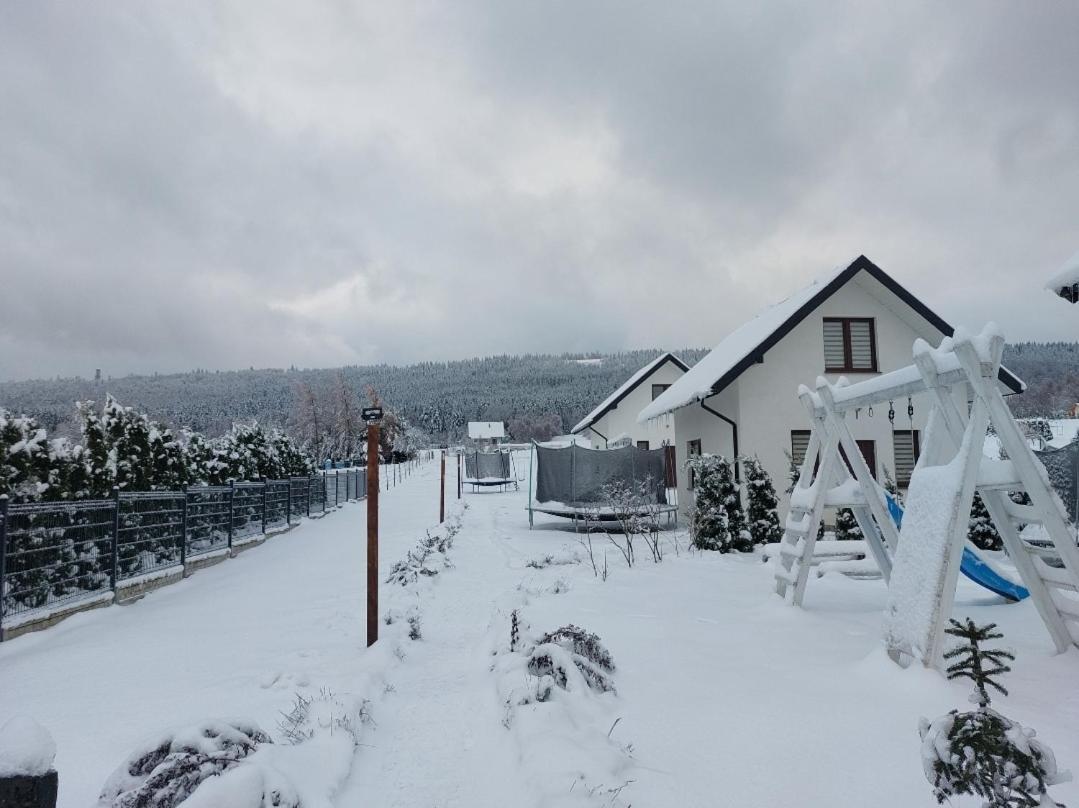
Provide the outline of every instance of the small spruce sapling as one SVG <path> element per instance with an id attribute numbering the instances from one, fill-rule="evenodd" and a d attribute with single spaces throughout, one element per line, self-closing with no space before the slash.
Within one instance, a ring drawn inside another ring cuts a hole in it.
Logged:
<path id="1" fill-rule="evenodd" d="M 1002 548 L 1003 543 L 984 502 L 979 494 L 975 491 L 968 526 L 968 540 L 981 550 L 998 550 Z"/>
<path id="2" fill-rule="evenodd" d="M 854 515 L 853 511 L 849 508 L 842 508 L 837 511 L 835 526 L 835 539 L 840 541 L 853 540 L 864 540 L 864 535 Z"/>
<path id="3" fill-rule="evenodd" d="M 986 808 L 1063 808 L 1046 793 L 1048 786 L 1070 779 L 1070 773 L 1058 771 L 1054 754 L 1050 748 L 1035 738 L 1035 732 L 991 709 L 990 689 L 1008 695 L 998 677 L 1011 670 L 1008 664 L 1015 657 L 1005 650 L 984 648 L 982 644 L 1002 637 L 994 624 L 979 627 L 969 617 L 964 624 L 953 619 L 945 633 L 964 641 L 943 656 L 952 663 L 947 668 L 948 679 L 968 678 L 975 686 L 970 700 L 978 706 L 976 710 L 962 713 L 953 710 L 931 722 L 922 719 L 919 726 L 924 771 L 939 805 L 960 794 L 981 797 Z"/>
<path id="4" fill-rule="evenodd" d="M 691 513 L 690 531 L 693 546 L 702 550 L 712 550 L 725 552 L 729 550 L 730 537 L 727 513 L 723 505 L 719 471 L 720 458 L 710 455 L 701 455 L 689 459 L 686 464 L 693 484 L 693 509 Z"/>
<path id="5" fill-rule="evenodd" d="M 730 550 L 742 552 L 751 552 L 754 544 L 752 536 L 748 528 L 745 512 L 742 505 L 740 487 L 735 475 L 735 464 L 725 458 L 721 458 L 720 471 L 720 487 L 723 505 L 727 513 L 730 538 Z"/>
<path id="6" fill-rule="evenodd" d="M 743 458 L 743 465 L 746 473 L 747 505 L 747 517 L 754 544 L 777 543 L 783 537 L 777 510 L 777 496 L 770 477 L 761 464 L 758 458 Z"/>

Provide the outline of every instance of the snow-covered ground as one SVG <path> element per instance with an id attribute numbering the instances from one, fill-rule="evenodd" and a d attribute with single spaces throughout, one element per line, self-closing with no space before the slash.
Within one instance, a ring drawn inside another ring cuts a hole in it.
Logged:
<path id="1" fill-rule="evenodd" d="M 40 722 L 56 739 L 62 808 L 91 806 L 109 774 L 144 738 L 214 717 L 250 717 L 275 736 L 280 712 L 290 709 L 296 693 L 315 695 L 323 688 L 369 702 L 362 740 L 332 806 L 542 806 L 869 805 L 882 808 L 936 805 L 921 769 L 918 718 L 966 707 L 967 687 L 921 669 L 900 670 L 887 659 L 880 638 L 886 590 L 881 581 L 854 581 L 835 574 L 811 581 L 804 611 L 788 607 L 772 593 L 771 569 L 756 557 L 689 553 L 684 534 L 668 534 L 670 546 L 662 563 L 653 563 L 642 544 L 633 570 L 602 535 L 592 537 L 598 563 L 606 556 L 608 580 L 597 577 L 567 521 L 536 515 L 536 530 L 528 531 L 525 491 L 465 493 L 461 530 L 438 573 L 407 587 L 383 586 L 383 602 L 399 617 L 416 616 L 421 639 L 409 641 L 398 618 L 375 649 L 363 649 L 363 503 L 357 503 L 131 605 L 82 614 L 51 629 L 0 645 L 0 726 L 19 712 Z M 956 611 L 999 624 L 1018 659 L 1005 682 L 1012 693 L 994 704 L 1054 747 L 1061 766 L 1079 770 L 1079 651 L 1056 656 L 1031 604 L 1009 605 L 961 578 Z M 613 657 L 616 693 L 560 692 L 547 702 L 519 704 L 529 687 L 522 663 L 509 649 L 511 614 L 516 610 L 525 639 L 570 623 L 597 633 Z M 382 496 L 383 578 L 437 519 L 437 463 Z M 1054 787 L 1058 801 L 1079 803 L 1079 785 Z"/>

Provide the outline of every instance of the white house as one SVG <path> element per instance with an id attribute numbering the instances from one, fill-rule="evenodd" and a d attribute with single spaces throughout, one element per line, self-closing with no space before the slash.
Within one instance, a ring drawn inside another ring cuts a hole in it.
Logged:
<path id="1" fill-rule="evenodd" d="M 505 438 L 505 427 L 504 422 L 468 422 L 468 437 L 473 440 L 483 440 L 495 442 Z"/>
<path id="2" fill-rule="evenodd" d="M 860 256 L 852 264 L 835 270 L 739 327 L 638 415 L 642 424 L 673 418 L 679 468 L 688 456 L 703 453 L 732 457 L 756 455 L 773 479 L 785 513 L 787 500 L 783 493 L 790 483 L 791 461 L 801 463 L 808 443 L 810 422 L 796 394 L 799 384 L 812 385 L 821 374 L 833 382 L 844 375 L 853 383 L 912 363 L 912 343 L 920 336 L 935 346 L 954 329 L 865 256 Z M 916 397 L 850 416 L 849 423 L 871 470 L 882 483 L 887 472 L 904 487 L 914 466 L 929 407 L 924 397 Z M 1023 391 L 1023 383 L 1003 367 L 999 378 L 1009 394 Z M 691 503 L 688 474 L 678 474 L 679 499 L 684 511 Z"/>
<path id="3" fill-rule="evenodd" d="M 675 445 L 674 418 L 661 418 L 642 423 L 638 421 L 638 415 L 644 407 L 662 394 L 688 370 L 688 366 L 676 356 L 668 352 L 657 357 L 639 370 L 594 409 L 571 430 L 573 434 L 588 437 L 593 448 L 604 448 L 627 440 L 642 448 L 658 448 L 664 445 Z"/>

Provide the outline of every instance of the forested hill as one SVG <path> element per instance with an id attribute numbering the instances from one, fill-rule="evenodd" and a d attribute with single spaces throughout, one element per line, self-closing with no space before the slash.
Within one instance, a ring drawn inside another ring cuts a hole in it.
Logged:
<path id="1" fill-rule="evenodd" d="M 1075 403 L 1079 403 L 1079 342 L 1058 342 L 1044 343 L 1024 342 L 1006 346 L 1003 358 L 1004 364 L 1027 383 L 1028 389 L 1023 395 L 1013 396 L 1008 399 L 1017 416 L 1060 416 Z"/>
<path id="2" fill-rule="evenodd" d="M 398 409 L 406 418 L 436 436 L 459 435 L 468 420 L 560 419 L 559 429 L 568 429 L 636 370 L 662 351 L 658 348 L 612 354 L 593 354 L 588 357 L 537 355 L 491 357 L 451 362 L 434 362 L 403 366 L 351 366 L 338 369 L 298 370 L 198 371 L 184 374 L 122 377 L 96 382 L 80 378 L 0 383 L 0 407 L 37 417 L 53 433 L 71 430 L 75 400 L 102 400 L 106 392 L 160 420 L 213 435 L 225 431 L 235 421 L 256 419 L 268 425 L 289 426 L 298 387 L 308 383 L 324 400 L 330 400 L 338 374 L 361 396 L 368 385 L 376 389 L 388 406 Z M 1058 415 L 1079 399 L 1079 343 L 1020 343 L 1007 346 L 1003 361 L 1029 384 L 1027 393 L 1008 399 L 1019 416 Z M 698 348 L 676 351 L 691 366 L 706 352 Z"/>
<path id="3" fill-rule="evenodd" d="M 0 408 L 34 416 L 53 433 L 72 430 L 75 400 L 103 400 L 106 392 L 160 421 L 214 435 L 228 429 L 233 422 L 255 418 L 267 425 L 289 426 L 298 388 L 307 383 L 323 402 L 332 402 L 338 375 L 364 400 L 368 385 L 378 391 L 384 403 L 436 437 L 461 435 L 468 420 L 560 419 L 559 429 L 567 430 L 662 349 L 644 349 L 613 354 L 500 356 L 449 362 L 431 362 L 405 366 L 349 366 L 335 369 L 297 370 L 200 371 L 171 375 L 131 376 L 94 381 L 80 378 L 0 383 Z M 706 352 L 700 349 L 675 350 L 691 366 Z"/>

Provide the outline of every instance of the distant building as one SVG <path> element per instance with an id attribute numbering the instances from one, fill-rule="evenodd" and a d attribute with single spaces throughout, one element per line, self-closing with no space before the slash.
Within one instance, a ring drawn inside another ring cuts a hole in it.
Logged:
<path id="1" fill-rule="evenodd" d="M 496 442 L 505 438 L 505 426 L 503 422 L 468 422 L 468 437 L 473 440 L 487 441 Z"/>

